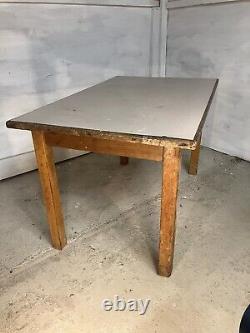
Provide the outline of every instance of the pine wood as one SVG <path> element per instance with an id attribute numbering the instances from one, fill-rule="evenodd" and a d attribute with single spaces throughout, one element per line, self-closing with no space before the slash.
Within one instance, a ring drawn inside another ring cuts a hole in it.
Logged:
<path id="1" fill-rule="evenodd" d="M 159 254 L 159 275 L 164 276 L 170 276 L 172 271 L 174 250 L 175 232 L 176 206 L 178 187 L 180 164 L 181 157 L 180 153 L 180 149 L 176 148 L 171 149 L 164 149 L 163 153 L 162 174 L 162 189 L 161 210 L 160 231 Z"/>
<path id="2" fill-rule="evenodd" d="M 47 211 L 48 223 L 49 225 L 51 238 L 53 247 L 61 250 L 66 244 L 66 237 L 65 235 L 63 217 L 61 207 L 60 198 L 54 161 L 53 156 L 52 148 L 47 144 L 45 134 L 40 131 L 32 131 L 32 135 L 40 177 L 44 200 Z"/>
<path id="3" fill-rule="evenodd" d="M 52 133 L 48 132 L 46 136 L 47 143 L 52 146 L 56 146 L 74 149 L 90 151 L 92 152 L 106 154 L 139 158 L 157 161 L 161 161 L 163 148 L 160 146 L 150 146 L 150 145 L 132 141 L 121 141 L 115 138 L 111 139 L 105 139 L 100 135 L 99 137 L 95 137 L 83 135 L 79 136 L 75 135 L 68 135 L 56 133 Z"/>
<path id="4" fill-rule="evenodd" d="M 191 154 L 189 168 L 189 174 L 194 175 L 198 174 L 197 173 L 199 160 L 200 151 L 201 135 L 200 135 L 197 142 L 196 147 L 195 149 L 191 151 Z"/>
<path id="5" fill-rule="evenodd" d="M 120 156 L 120 164 L 123 165 L 127 165 L 129 162 L 129 158 L 124 156 Z"/>
<path id="6" fill-rule="evenodd" d="M 177 146 L 184 149 L 190 150 L 194 149 L 196 142 L 195 140 L 189 140 L 176 138 L 160 137 L 156 137 L 122 133 L 108 132 L 95 130 L 91 129 L 73 128 L 67 126 L 63 127 L 54 125 L 43 124 L 41 123 L 21 122 L 18 120 L 13 119 L 6 122 L 6 127 L 11 128 L 25 130 L 38 131 L 42 131 L 50 133 L 56 133 L 62 135 L 82 136 L 86 136 L 94 138 L 100 138 L 110 140 L 117 140 L 120 142 L 127 142 L 140 143 L 145 145 L 165 147 L 173 146 Z"/>

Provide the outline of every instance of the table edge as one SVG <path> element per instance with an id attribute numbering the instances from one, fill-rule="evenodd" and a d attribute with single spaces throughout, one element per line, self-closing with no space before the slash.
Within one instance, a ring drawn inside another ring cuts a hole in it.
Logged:
<path id="1" fill-rule="evenodd" d="M 179 138 L 175 138 L 160 136 L 154 136 L 140 135 L 127 133 L 113 132 L 103 131 L 97 130 L 67 127 L 53 125 L 32 123 L 33 122 L 20 122 L 12 120 L 6 121 L 6 126 L 9 128 L 34 131 L 40 131 L 60 134 L 80 136 L 88 136 L 101 138 L 105 139 L 122 141 L 133 142 L 157 146 L 167 147 L 168 146 L 175 146 L 183 149 L 187 149 L 191 150 L 195 149 L 196 144 L 196 140 L 183 139 Z"/>
<path id="2" fill-rule="evenodd" d="M 202 132 L 202 130 L 206 120 L 208 112 L 209 112 L 210 108 L 211 105 L 216 91 L 218 86 L 219 80 L 218 78 L 217 78 L 214 85 L 212 92 L 208 101 L 208 103 L 202 117 L 195 135 L 194 137 L 194 141 L 197 142 L 198 142 Z"/>

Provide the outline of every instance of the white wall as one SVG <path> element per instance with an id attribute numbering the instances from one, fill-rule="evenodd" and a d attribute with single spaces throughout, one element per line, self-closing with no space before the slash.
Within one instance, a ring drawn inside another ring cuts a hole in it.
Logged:
<path id="1" fill-rule="evenodd" d="M 146 75 L 159 74 L 159 28 L 160 8 L 138 8 L 51 4 L 1 4 L 0 6 L 0 150 L 0 179 L 29 170 L 35 167 L 35 162 L 30 132 L 10 129 L 5 128 L 6 120 L 27 112 L 53 101 L 116 75 Z"/>
<path id="2" fill-rule="evenodd" d="M 218 77 L 220 81 L 215 102 L 204 132 L 203 144 L 226 153 L 250 160 L 250 2 L 226 3 L 225 4 L 174 9 L 169 9 L 168 26 L 167 61 L 167 76 L 202 77 Z"/>

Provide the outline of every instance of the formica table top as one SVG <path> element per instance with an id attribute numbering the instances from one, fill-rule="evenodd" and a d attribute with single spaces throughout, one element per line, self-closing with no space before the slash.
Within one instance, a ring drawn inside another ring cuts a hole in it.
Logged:
<path id="1" fill-rule="evenodd" d="M 7 122 L 7 126 L 22 129 L 55 129 L 80 129 L 100 131 L 112 133 L 120 133 L 151 137 L 176 138 L 188 140 L 193 140 L 205 116 L 218 82 L 216 79 L 172 78 L 130 77 L 115 77 L 89 88 L 37 109 L 36 110 L 13 119 Z"/>

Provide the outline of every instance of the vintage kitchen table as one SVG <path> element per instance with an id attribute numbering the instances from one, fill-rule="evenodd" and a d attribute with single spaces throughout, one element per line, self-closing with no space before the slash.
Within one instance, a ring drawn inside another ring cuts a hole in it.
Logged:
<path id="1" fill-rule="evenodd" d="M 120 156 L 120 163 L 125 165 L 128 161 L 128 157 L 132 157 L 157 161 L 162 161 L 162 188 L 159 249 L 159 274 L 163 276 L 170 276 L 172 269 L 175 233 L 176 205 L 180 167 L 181 149 L 191 149 L 191 157 L 189 169 L 189 174 L 196 174 L 197 170 L 202 129 L 218 83 L 216 79 L 125 77 L 115 77 L 109 80 L 40 108 L 34 111 L 8 121 L 7 127 L 31 131 L 35 150 L 50 230 L 52 245 L 57 249 L 62 249 L 66 243 L 66 239 L 55 166 L 53 158 L 52 147 L 56 146 Z"/>

